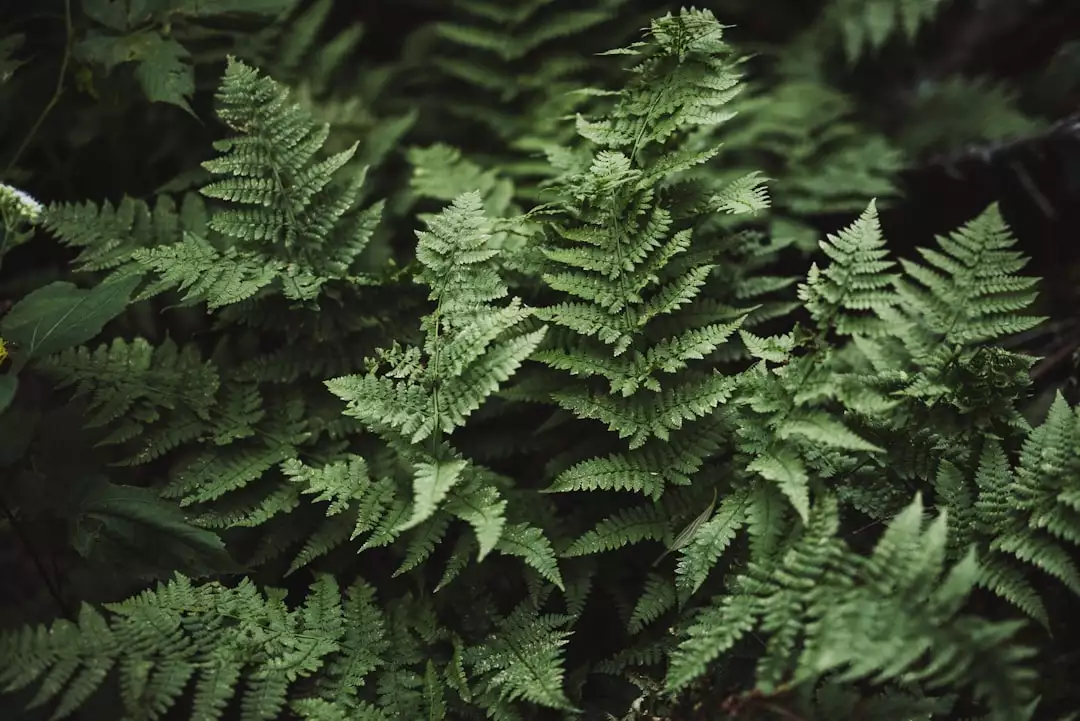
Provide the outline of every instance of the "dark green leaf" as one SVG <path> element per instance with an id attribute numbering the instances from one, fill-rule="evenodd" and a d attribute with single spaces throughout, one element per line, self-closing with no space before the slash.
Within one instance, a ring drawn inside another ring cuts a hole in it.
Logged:
<path id="1" fill-rule="evenodd" d="M 141 556 L 152 561 L 164 571 L 178 570 L 191 574 L 242 571 L 229 554 L 220 538 L 213 532 L 191 525 L 177 505 L 162 498 L 151 489 L 116 485 L 97 476 L 86 481 L 69 506 L 69 517 L 81 526 L 76 536 L 77 546 L 84 555 L 92 555 L 99 544 L 125 556 Z"/>
<path id="2" fill-rule="evenodd" d="M 14 398 L 18 388 L 18 377 L 11 373 L 0 376 L 0 413 L 3 413 L 8 407 Z"/>
<path id="3" fill-rule="evenodd" d="M 0 332 L 6 340 L 18 344 L 20 351 L 13 370 L 17 372 L 27 361 L 87 342 L 95 337 L 107 323 L 126 309 L 131 294 L 142 278 L 130 276 L 104 283 L 90 289 L 81 289 L 70 283 L 57 281 L 35 290 L 20 300 L 0 321 Z"/>
<path id="4" fill-rule="evenodd" d="M 155 35 L 157 41 L 148 47 L 142 61 L 136 69 L 135 74 L 148 99 L 154 102 L 164 102 L 174 104 L 194 115 L 187 99 L 194 93 L 194 69 L 187 59 L 190 55 L 185 48 L 174 40 Z"/>

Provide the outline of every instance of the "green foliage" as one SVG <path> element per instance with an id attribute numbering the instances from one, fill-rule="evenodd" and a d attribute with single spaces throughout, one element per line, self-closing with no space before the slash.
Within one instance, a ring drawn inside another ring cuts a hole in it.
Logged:
<path id="1" fill-rule="evenodd" d="M 821 23 L 825 28 L 841 37 L 845 53 L 849 61 L 855 61 L 863 54 L 879 50 L 892 36 L 902 34 L 910 41 L 915 38 L 921 28 L 931 20 L 941 9 L 949 4 L 949 0 L 874 0 L 864 3 L 856 3 L 849 0 L 830 0 L 822 14 Z"/>
<path id="2" fill-rule="evenodd" d="M 107 74 L 120 65 L 135 63 L 134 76 L 148 101 L 174 104 L 194 115 L 189 102 L 195 90 L 195 74 L 190 52 L 172 34 L 172 26 L 229 13 L 275 14 L 288 11 L 297 0 L 259 0 L 255 2 L 238 2 L 234 0 L 145 0 L 129 3 L 112 0 L 83 0 L 81 9 L 94 24 L 93 29 L 74 47 L 73 54 L 76 59 L 102 67 Z"/>
<path id="3" fill-rule="evenodd" d="M 1080 595 L 1080 575 L 1069 549 L 1080 544 L 1080 527 L 1077 522 L 1077 491 L 1073 480 L 1079 460 L 1077 439 L 1080 428 L 1077 414 L 1058 394 L 1044 423 L 1031 431 L 1024 443 L 1015 469 L 1011 468 L 1008 458 L 999 443 L 990 440 L 983 449 L 976 474 L 977 493 L 971 506 L 970 521 L 977 531 L 992 539 L 981 583 L 1047 627 L 1050 621 L 1043 601 L 1027 579 L 1013 563 L 1029 564 L 1056 578 L 1072 592 Z"/>
<path id="4" fill-rule="evenodd" d="M 321 700 L 346 710 L 366 676 L 381 665 L 387 644 L 370 587 L 357 582 L 343 596 L 334 578 L 321 575 L 312 586 L 302 607 L 288 609 L 280 592 L 262 593 L 248 580 L 231 589 L 216 582 L 197 586 L 181 575 L 125 602 L 107 606 L 107 617 L 88 605 L 82 607 L 77 622 L 59 621 L 49 627 L 28 628 L 4 639 L 0 679 L 9 690 L 20 688 L 47 674 L 49 681 L 31 703 L 36 706 L 57 699 L 54 719 L 69 716 L 117 669 L 122 712 L 136 716 L 159 717 L 173 707 L 189 682 L 195 684 L 190 719 L 220 719 L 241 684 L 240 711 L 242 719 L 274 719 L 286 708 L 290 687 L 318 673 L 321 682 L 295 702 Z"/>
<path id="5" fill-rule="evenodd" d="M 496 630 L 487 642 L 470 650 L 467 661 L 478 676 L 488 677 L 480 683 L 498 687 L 502 698 L 523 698 L 531 702 L 554 708 L 568 708 L 570 704 L 563 691 L 562 650 L 570 633 L 560 629 L 573 619 L 569 616 L 552 614 L 541 616 L 530 602 L 526 601 L 500 622 Z"/>
<path id="6" fill-rule="evenodd" d="M 42 367 L 55 378 L 58 389 L 75 385 L 75 398 L 88 394 L 87 427 L 111 427 L 110 434 L 98 443 L 126 443 L 142 434 L 166 412 L 182 407 L 202 419 L 210 419 L 220 379 L 213 366 L 203 361 L 195 347 L 190 345 L 180 348 L 173 342 L 167 341 L 154 348 L 142 337 L 128 343 L 117 337 L 108 345 L 103 345 L 93 350 L 83 346 L 66 350 L 47 359 Z"/>
<path id="7" fill-rule="evenodd" d="M 65 618 L 0 630 L 0 684 L 7 703 L 64 718 L 418 719 L 675 718 L 701 708 L 718 718 L 978 718 L 1025 721 L 1046 710 L 1056 634 L 1079 597 L 1080 412 L 1058 396 L 1044 421 L 1023 416 L 1033 359 L 1003 345 L 1034 326 L 1036 286 L 996 205 L 913 257 L 893 258 L 875 196 L 896 196 L 897 147 L 855 121 L 855 105 L 821 79 L 825 61 L 793 71 L 791 58 L 824 32 L 840 33 L 852 62 L 932 19 L 938 3 L 832 3 L 769 72 L 757 75 L 711 10 L 687 9 L 652 19 L 642 39 L 592 61 L 567 49 L 590 28 L 618 30 L 633 19 L 621 2 L 455 2 L 413 39 L 403 77 L 416 82 L 420 59 L 440 61 L 397 99 L 425 98 L 416 109 L 378 105 L 394 71 L 376 74 L 375 89 L 340 92 L 360 26 L 335 27 L 330 2 L 85 2 L 91 35 L 74 42 L 83 63 L 132 64 L 147 96 L 195 112 L 205 98 L 189 80 L 211 51 L 168 34 L 223 15 L 282 12 L 274 23 L 223 51 L 213 155 L 152 194 L 41 205 L 13 186 L 0 185 L 5 252 L 49 232 L 73 257 L 54 277 L 33 277 L 0 321 L 0 451 L 2 531 L 58 551 L 34 564 Z M 861 212 L 844 228 L 809 244 L 809 214 Z M 792 247 L 816 254 L 799 278 L 775 264 Z M 490 156 L 471 152 L 456 130 L 491 130 Z M 605 83 L 609 64 L 628 63 L 625 83 Z M 454 107 L 444 138 L 429 110 Z"/>
<path id="8" fill-rule="evenodd" d="M 208 228 L 233 241 L 223 253 L 205 238 L 189 233 L 177 244 L 135 251 L 133 259 L 163 275 L 155 290 L 175 286 L 187 291 L 184 301 L 205 300 L 211 309 L 244 301 L 274 281 L 279 282 L 286 299 L 311 300 L 317 297 L 328 279 L 344 276 L 370 237 L 372 214 L 362 215 L 344 229 L 339 223 L 355 202 L 364 176 L 360 174 L 335 184 L 335 175 L 355 153 L 355 146 L 315 163 L 313 158 L 325 141 L 330 128 L 316 126 L 298 105 L 286 105 L 287 91 L 241 62 L 231 58 L 218 96 L 220 118 L 241 136 L 214 144 L 221 156 L 202 165 L 214 174 L 227 176 L 202 188 L 202 194 L 234 205 L 216 213 L 209 219 Z M 283 148 L 285 152 L 267 153 L 266 148 Z"/>
<path id="9" fill-rule="evenodd" d="M 771 694 L 780 682 L 800 684 L 827 677 L 830 684 L 872 679 L 876 683 L 900 682 L 971 689 L 974 697 L 985 700 L 992 719 L 1020 718 L 1031 701 L 1033 676 L 1023 663 L 1035 650 L 1007 642 L 1022 626 L 1018 621 L 998 622 L 959 614 L 980 573 L 974 551 L 953 567 L 944 567 L 947 529 L 944 515 L 922 530 L 922 500 L 918 497 L 889 524 L 870 557 L 850 554 L 836 538 L 836 502 L 825 497 L 800 542 L 787 551 L 776 566 L 753 564 L 735 582 L 735 592 L 709 608 L 687 629 L 668 673 L 668 688 L 678 690 L 703 671 L 705 664 L 734 646 L 740 638 L 760 625 L 771 637 L 757 665 L 758 689 Z M 801 641 L 802 653 L 791 654 Z"/>
<path id="10" fill-rule="evenodd" d="M 121 279 L 84 290 L 66 282 L 55 282 L 45 286 L 24 297 L 0 322 L 0 331 L 7 340 L 17 342 L 23 350 L 12 369 L 14 373 L 28 361 L 80 344 L 96 336 L 108 322 L 121 313 L 128 303 L 136 284 L 129 279 Z"/>
<path id="11" fill-rule="evenodd" d="M 411 39 L 407 74 L 424 92 L 421 96 L 441 125 L 429 133 L 436 141 L 458 146 L 472 145 L 477 131 L 497 137 L 501 146 L 497 151 L 502 176 L 512 183 L 517 195 L 532 202 L 539 199 L 537 184 L 552 175 L 552 168 L 536 156 L 551 146 L 573 141 L 573 129 L 560 118 L 581 108 L 587 97 L 575 92 L 594 71 L 588 54 L 605 50 L 636 32 L 640 25 L 626 0 L 599 0 L 584 6 L 563 0 L 452 0 L 441 7 L 441 20 L 422 29 Z M 600 45 L 592 38 L 604 38 Z"/>

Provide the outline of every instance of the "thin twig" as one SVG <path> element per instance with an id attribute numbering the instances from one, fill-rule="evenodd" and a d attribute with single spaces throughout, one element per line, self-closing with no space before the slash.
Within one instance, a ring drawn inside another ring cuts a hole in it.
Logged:
<path id="1" fill-rule="evenodd" d="M 73 39 L 73 27 L 70 0 L 65 0 L 65 26 L 66 34 L 64 52 L 55 88 L 52 96 L 19 146 L 5 169 L 4 174 L 8 174 L 16 164 L 40 128 L 46 118 L 59 101 L 64 89 L 64 80 L 70 59 Z"/>
<path id="2" fill-rule="evenodd" d="M 996 161 L 998 157 L 1024 150 L 1030 150 L 1057 141 L 1069 139 L 1080 141 L 1080 110 L 1055 122 L 1040 133 L 1014 137 L 983 143 L 974 143 L 963 146 L 958 150 L 933 156 L 926 162 L 926 166 L 942 166 L 947 168 L 966 163 L 974 163 L 989 164 Z"/>
<path id="3" fill-rule="evenodd" d="M 47 570 L 33 543 L 5 499 L 0 495 L 0 508 L 29 556 L 51 597 L 58 607 L 62 615 L 73 620 L 75 616 L 64 600 L 59 588 Z"/>

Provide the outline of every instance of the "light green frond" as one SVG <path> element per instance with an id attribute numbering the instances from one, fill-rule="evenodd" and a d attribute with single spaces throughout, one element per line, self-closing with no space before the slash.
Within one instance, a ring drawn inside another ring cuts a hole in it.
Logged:
<path id="1" fill-rule="evenodd" d="M 251 298 L 281 275 L 285 267 L 281 262 L 268 262 L 257 254 L 240 252 L 234 248 L 221 252 L 206 239 L 186 232 L 181 242 L 168 246 L 136 250 L 131 254 L 134 261 L 159 274 L 159 278 L 140 294 L 140 298 L 147 298 L 174 287 L 185 292 L 184 301 L 190 304 L 206 300 L 210 309 L 215 309 Z"/>
<path id="2" fill-rule="evenodd" d="M 668 440 L 672 431 L 682 428 L 684 424 L 707 416 L 732 395 L 734 383 L 731 378 L 715 373 L 701 378 L 691 377 L 679 384 L 669 385 L 667 389 L 650 396 L 639 395 L 624 404 L 619 398 L 605 394 L 588 392 L 577 393 L 567 392 L 553 394 L 554 401 L 580 418 L 592 418 L 601 421 L 621 438 L 629 438 L 629 449 L 641 448 L 650 438 Z"/>
<path id="3" fill-rule="evenodd" d="M 764 185 L 765 179 L 757 172 L 753 172 L 729 182 L 718 194 L 710 198 L 710 203 L 718 210 L 732 214 L 750 214 L 760 212 L 769 208 L 768 190 Z"/>
<path id="4" fill-rule="evenodd" d="M 1057 579 L 1076 594 L 1080 594 L 1080 572 L 1072 556 L 1080 543 L 1080 520 L 1071 490 L 1080 471 L 1080 416 L 1058 393 L 1044 423 L 1031 430 L 1021 450 L 1018 464 L 1013 469 L 1000 444 L 988 441 L 980 458 L 976 478 L 979 494 L 974 508 L 977 521 L 990 536 L 989 548 L 994 571 L 985 581 L 987 586 L 1021 608 L 1033 610 L 1039 620 L 1045 619 L 1045 609 L 1026 583 L 1018 583 L 1018 574 L 1008 565 L 1017 561 L 1024 566 L 1034 566 Z"/>
<path id="5" fill-rule="evenodd" d="M 178 705 L 192 679 L 193 718 L 217 721 L 236 695 L 245 719 L 276 719 L 286 702 L 286 695 L 298 680 L 324 668 L 332 679 L 347 674 L 353 687 L 378 665 L 385 648 L 370 599 L 358 595 L 355 585 L 344 604 L 337 583 L 329 576 L 317 576 L 302 607 L 291 610 L 273 596 L 261 594 L 248 579 L 231 589 L 214 582 L 196 587 L 183 575 L 121 603 L 106 606 L 104 614 L 84 605 L 77 624 L 65 620 L 43 627 L 0 636 L 0 678 L 8 685 L 19 688 L 46 676 L 38 696 L 43 703 L 55 700 L 54 718 L 66 717 L 104 685 L 111 670 L 116 669 L 122 708 L 133 717 L 155 717 Z M 352 630 L 363 624 L 364 642 Z"/>
<path id="6" fill-rule="evenodd" d="M 478 560 L 482 560 L 497 544 L 502 535 L 506 524 L 505 511 L 507 503 L 495 488 L 489 485 L 483 485 L 466 493 L 457 494 L 447 506 L 447 510 L 463 520 L 473 527 L 479 546 Z"/>
<path id="7" fill-rule="evenodd" d="M 455 460 L 436 464 L 430 463 L 419 463 L 415 468 L 412 515 L 405 523 L 398 527 L 399 532 L 412 528 L 434 515 L 439 505 L 447 496 L 455 485 L 463 481 L 462 474 L 469 464 L 464 460 Z"/>
<path id="8" fill-rule="evenodd" d="M 1015 274 L 1028 263 L 1018 251 L 1013 250 L 1016 241 L 995 204 L 979 216 L 948 236 L 937 238 L 939 249 L 919 249 L 926 265 L 907 260 L 901 260 L 906 277 L 897 282 L 897 290 L 908 310 L 923 331 L 924 341 L 913 350 L 917 353 L 925 353 L 939 345 L 958 346 L 975 345 L 1027 330 L 1042 322 L 1043 318 L 1017 314 L 1032 304 L 1036 295 L 1032 289 L 1038 279 Z"/>
<path id="9" fill-rule="evenodd" d="M 655 504 L 644 504 L 621 509 L 598 523 L 596 527 L 575 540 L 561 555 L 570 557 L 600 553 L 617 549 L 646 540 L 661 541 L 670 535 L 671 522 L 662 508 Z"/>
<path id="10" fill-rule="evenodd" d="M 800 286 L 799 295 L 820 329 L 834 328 L 838 332 L 847 335 L 880 335 L 887 331 L 880 312 L 898 303 L 891 286 L 895 275 L 886 272 L 896 264 L 888 259 L 876 208 L 872 202 L 855 223 L 837 235 L 831 235 L 819 245 L 832 262 L 822 271 L 815 263 L 810 269 L 806 283 Z"/>
<path id="11" fill-rule="evenodd" d="M 307 466 L 296 459 L 289 459 L 282 464 L 282 471 L 290 481 L 302 485 L 303 494 L 314 494 L 313 501 L 328 501 L 327 515 L 332 516 L 344 512 L 353 501 L 363 496 L 366 489 L 370 487 L 371 483 L 366 462 L 360 456 L 350 455 L 347 459 L 319 468 L 314 468 Z"/>
<path id="12" fill-rule="evenodd" d="M 481 676 L 504 699 L 521 699 L 554 709 L 570 709 L 571 705 L 563 689 L 563 648 L 572 633 L 562 629 L 573 617 L 554 615 L 540 615 L 530 601 L 524 601 L 508 616 L 499 622 L 497 631 L 490 636 L 484 644 L 467 649 L 466 656 L 474 674 Z"/>
<path id="13" fill-rule="evenodd" d="M 429 231 L 418 231 L 417 258 L 423 268 L 416 279 L 428 285 L 430 299 L 436 302 L 436 309 L 420 322 L 426 336 L 423 349 L 394 347 L 379 354 L 390 367 L 382 374 L 376 364 L 367 375 L 346 376 L 326 381 L 328 389 L 349 404 L 345 412 L 372 427 L 388 427 L 408 436 L 416 444 L 438 433 L 449 433 L 465 424 L 468 417 L 513 374 L 542 341 L 546 328 L 520 332 L 531 312 L 517 298 L 501 308 L 491 303 L 506 296 L 507 290 L 491 260 L 500 252 L 488 246 L 490 225 L 477 192 L 462 195 L 440 214 L 428 220 Z"/>
<path id="14" fill-rule="evenodd" d="M 561 590 L 564 590 L 564 585 L 556 557 L 550 541 L 541 529 L 525 523 L 505 525 L 495 548 L 505 554 L 519 557 L 536 570 L 543 578 L 552 583 Z"/>

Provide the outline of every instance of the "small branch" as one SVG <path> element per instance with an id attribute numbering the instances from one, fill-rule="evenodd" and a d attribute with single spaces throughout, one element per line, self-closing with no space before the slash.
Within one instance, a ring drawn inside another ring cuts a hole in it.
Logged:
<path id="1" fill-rule="evenodd" d="M 16 516 L 4 498 L 0 495 L 0 510 L 7 519 L 32 562 L 49 594 L 58 607 L 62 615 L 70 619 L 75 619 L 75 614 L 68 607 L 58 586 L 48 572 L 42 559 Z"/>
<path id="2" fill-rule="evenodd" d="M 53 94 L 24 139 L 19 146 L 4 170 L 6 176 L 17 163 L 37 133 L 46 118 L 57 104 L 64 90 L 64 80 L 70 59 L 73 39 L 73 27 L 71 9 L 71 0 L 65 0 L 65 25 L 66 35 L 64 51 L 60 69 Z"/>
<path id="3" fill-rule="evenodd" d="M 964 163 L 992 164 L 1002 156 L 1028 150 L 1036 150 L 1041 146 L 1064 140 L 1074 140 L 1080 142 L 1080 110 L 1059 120 L 1042 132 L 1034 135 L 1016 137 L 982 143 L 971 143 L 952 152 L 931 156 L 924 165 L 951 168 Z"/>
<path id="4" fill-rule="evenodd" d="M 1057 346 L 1046 356 L 1035 365 L 1030 372 L 1030 376 L 1033 381 L 1037 382 L 1063 363 L 1070 359 L 1080 346 L 1080 338 L 1074 337 L 1069 339 Z"/>

